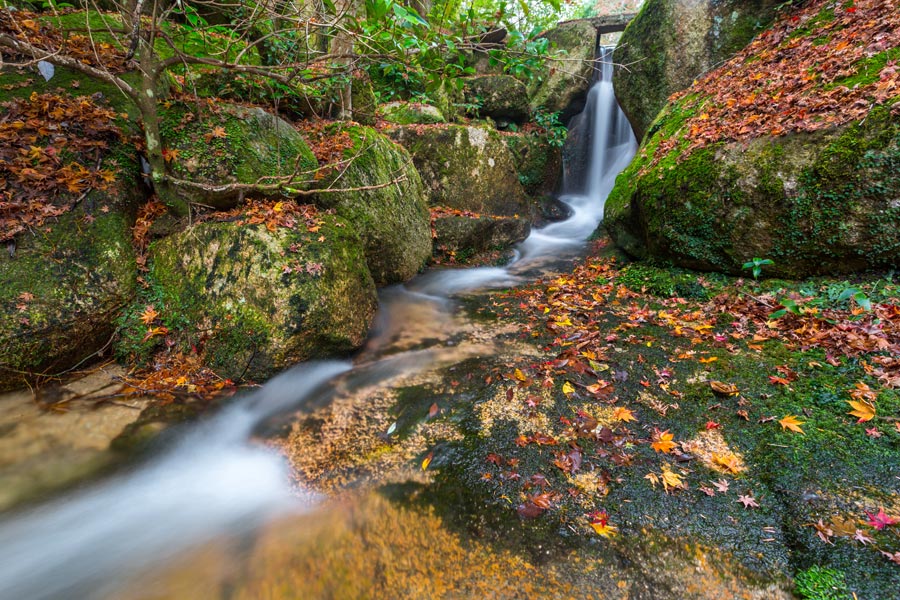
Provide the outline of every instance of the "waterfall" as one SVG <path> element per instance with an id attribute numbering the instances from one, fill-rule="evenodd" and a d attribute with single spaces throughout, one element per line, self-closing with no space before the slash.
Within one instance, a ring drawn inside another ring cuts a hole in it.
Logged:
<path id="1" fill-rule="evenodd" d="M 455 325 L 453 295 L 477 289 L 509 287 L 538 274 L 549 263 L 578 255 L 602 218 L 604 201 L 618 174 L 630 161 L 638 145 L 613 95 L 611 48 L 601 49 L 597 79 L 589 91 L 585 111 L 573 120 L 571 148 L 582 148 L 584 169 L 567 169 L 565 193 L 560 199 L 571 207 L 570 218 L 535 231 L 518 246 L 517 257 L 505 267 L 436 270 L 381 293 L 379 324 L 364 352 L 353 362 L 309 363 L 293 368 L 189 431 L 166 450 L 127 473 L 84 488 L 23 513 L 8 515 L 0 523 L 0 598 L 28 600 L 60 598 L 90 598 L 107 596 L 134 571 L 173 557 L 214 537 L 240 534 L 289 511 L 307 510 L 316 500 L 312 493 L 304 497 L 290 486 L 286 464 L 278 455 L 249 440 L 255 428 L 277 414 L 329 403 L 338 389 L 390 384 L 394 377 L 423 371 L 442 361 L 454 360 L 448 344 L 431 339 L 431 346 L 411 352 L 395 345 L 400 332 L 411 330 L 417 318 L 423 331 L 444 330 L 448 340 Z"/>

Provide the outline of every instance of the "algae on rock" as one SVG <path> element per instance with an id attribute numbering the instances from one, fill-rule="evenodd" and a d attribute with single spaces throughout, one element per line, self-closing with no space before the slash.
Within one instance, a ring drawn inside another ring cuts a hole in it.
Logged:
<path id="1" fill-rule="evenodd" d="M 316 203 L 327 208 L 333 208 L 353 226 L 363 241 L 365 261 L 377 286 L 383 286 L 408 280 L 420 270 L 431 255 L 431 239 L 428 209 L 422 182 L 409 154 L 405 149 L 371 128 L 364 126 L 335 124 L 326 130 L 331 134 L 347 134 L 352 141 L 352 145 L 343 151 L 344 161 L 336 171 L 326 176 L 319 184 L 321 189 L 329 187 L 339 189 L 368 188 L 351 191 L 318 194 Z"/>
<path id="2" fill-rule="evenodd" d="M 207 364 L 223 377 L 261 381 L 300 361 L 345 354 L 359 347 L 366 337 L 376 306 L 375 288 L 364 261 L 362 245 L 354 229 L 340 217 L 325 215 L 319 233 L 282 228 L 270 232 L 264 225 L 243 225 L 211 222 L 198 224 L 151 245 L 151 279 L 161 288 L 166 311 L 179 314 L 187 325 L 180 334 L 183 343 L 205 344 L 203 351 Z"/>

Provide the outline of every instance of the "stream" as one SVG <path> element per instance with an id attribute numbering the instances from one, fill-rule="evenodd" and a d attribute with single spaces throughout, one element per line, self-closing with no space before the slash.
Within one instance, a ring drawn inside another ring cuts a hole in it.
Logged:
<path id="1" fill-rule="evenodd" d="M 382 290 L 376 326 L 365 348 L 351 361 L 322 361 L 298 365 L 181 434 L 164 450 L 127 472 L 89 485 L 0 522 L 0 599 L 102 598 L 120 597 L 117 591 L 126 579 L 222 536 L 239 538 L 287 515 L 300 518 L 320 504 L 321 496 L 292 486 L 284 458 L 252 439 L 254 432 L 276 417 L 327 406 L 338 390 L 392 386 L 394 379 L 441 365 L 451 365 L 484 349 L 459 348 L 451 341 L 459 326 L 457 296 L 486 289 L 515 287 L 569 263 L 584 252 L 586 241 L 602 218 L 604 201 L 617 176 L 636 152 L 636 140 L 612 93 L 611 49 L 603 49 L 598 79 L 590 90 L 584 113 L 575 118 L 590 151 L 586 170 L 566 175 L 564 202 L 572 211 L 566 220 L 535 230 L 517 248 L 508 266 L 429 271 L 404 285 Z"/>

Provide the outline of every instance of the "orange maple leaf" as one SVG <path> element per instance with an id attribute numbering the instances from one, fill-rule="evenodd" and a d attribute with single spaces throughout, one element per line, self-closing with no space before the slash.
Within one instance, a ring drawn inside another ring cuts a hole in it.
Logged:
<path id="1" fill-rule="evenodd" d="M 778 421 L 784 430 L 785 429 L 793 431 L 802 434 L 806 433 L 802 430 L 801 426 L 804 422 L 798 420 L 795 415 L 788 415 Z"/>
<path id="2" fill-rule="evenodd" d="M 666 431 L 659 433 L 657 440 L 651 443 L 651 446 L 655 451 L 665 453 L 670 453 L 673 449 L 677 447 L 677 443 L 673 441 L 674 435 L 667 430 Z"/>

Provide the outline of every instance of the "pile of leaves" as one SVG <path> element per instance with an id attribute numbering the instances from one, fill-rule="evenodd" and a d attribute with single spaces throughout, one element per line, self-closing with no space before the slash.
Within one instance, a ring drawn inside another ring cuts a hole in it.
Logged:
<path id="1" fill-rule="evenodd" d="M 52 20 L 32 12 L 21 10 L 1 10 L 0 15 L 0 33 L 34 46 L 49 53 L 63 55 L 85 64 L 106 69 L 114 73 L 121 73 L 128 69 L 125 49 L 117 45 L 95 39 L 98 33 L 106 33 L 95 31 L 93 36 L 70 32 L 64 32 L 53 25 Z M 17 60 L 31 60 L 32 56 L 25 55 L 10 57 Z M 63 9 L 56 14 L 67 14 L 79 11 L 73 9 Z"/>
<path id="2" fill-rule="evenodd" d="M 195 353 L 184 354 L 179 352 L 174 353 L 162 352 L 157 354 L 152 365 L 148 368 L 133 371 L 121 379 L 124 385 L 119 393 L 126 397 L 152 396 L 162 406 L 185 398 L 197 398 L 207 401 L 233 392 L 237 389 L 230 380 L 221 378 L 210 369 L 204 366 L 200 357 Z M 148 306 L 144 314 L 148 327 L 153 327 L 159 315 L 152 306 Z"/>
<path id="3" fill-rule="evenodd" d="M 323 223 L 319 210 L 315 205 L 307 204 L 299 204 L 293 200 L 274 200 L 248 199 L 240 206 L 227 211 L 218 211 L 203 213 L 198 216 L 198 221 L 232 222 L 238 225 L 250 225 L 263 224 L 270 232 L 274 232 L 279 228 L 296 229 L 300 227 L 305 227 L 306 231 L 312 233 L 318 233 Z"/>
<path id="4" fill-rule="evenodd" d="M 691 87 L 673 96 L 670 101 L 683 100 L 683 110 L 692 114 L 683 126 L 682 134 L 662 141 L 650 166 L 656 164 L 686 138 L 688 142 L 682 150 L 683 154 L 723 140 L 745 140 L 764 135 L 781 136 L 789 133 L 817 131 L 863 119 L 873 106 L 894 103 L 900 95 L 900 11 L 895 0 L 859 0 L 851 1 L 817 0 L 784 15 L 776 25 L 758 36 L 752 43 L 721 67 L 705 75 Z M 900 105 L 894 104 L 894 113 L 900 116 Z M 870 77 L 859 77 L 874 69 Z"/>
<path id="5" fill-rule="evenodd" d="M 334 123 L 324 120 L 307 120 L 299 123 L 298 128 L 318 161 L 320 167 L 313 176 L 317 182 L 336 169 L 346 168 L 345 153 L 354 147 L 353 139 L 347 131 L 333 128 Z"/>
<path id="6" fill-rule="evenodd" d="M 70 210 L 78 201 L 81 195 L 92 189 L 104 190 L 116 180 L 116 173 L 100 166 L 111 145 L 122 139 L 122 132 L 114 123 L 115 113 L 96 104 L 89 98 L 34 93 L 26 99 L 17 99 L 3 104 L 4 114 L 0 121 L 0 241 L 8 240 L 29 227 L 40 227 L 46 219 L 58 216 Z"/>

